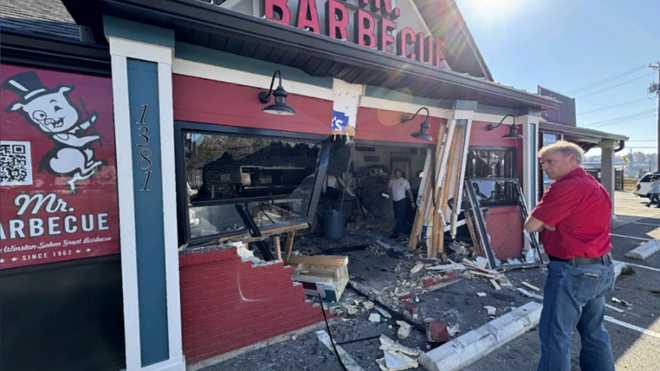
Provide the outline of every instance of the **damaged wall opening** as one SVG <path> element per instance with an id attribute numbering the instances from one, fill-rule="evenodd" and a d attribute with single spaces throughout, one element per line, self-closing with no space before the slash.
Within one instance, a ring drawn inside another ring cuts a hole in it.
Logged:
<path id="1" fill-rule="evenodd" d="M 394 221 L 392 201 L 382 195 L 390 193 L 388 188 L 394 169 L 400 169 L 404 176 L 410 183 L 414 200 L 420 184 L 419 175 L 423 169 L 426 156 L 426 146 L 414 146 L 391 143 L 384 143 L 362 142 L 358 141 L 353 147 L 349 163 L 344 162 L 343 168 L 336 168 L 330 166 L 328 170 L 328 177 L 336 176 L 340 179 L 339 190 L 343 200 L 341 204 L 342 210 L 347 219 L 349 229 L 363 230 L 367 229 L 390 234 Z M 324 210 L 337 204 L 324 193 L 318 210 Z M 408 213 L 410 226 L 414 215 L 412 208 Z"/>
<path id="2" fill-rule="evenodd" d="M 321 138 L 309 136 L 288 137 L 283 133 L 258 130 L 234 130 L 213 125 L 213 130 L 208 130 L 209 125 L 189 124 L 178 123 L 177 138 L 177 164 L 179 199 L 179 232 L 181 243 L 195 243 L 208 241 L 219 237 L 246 232 L 246 226 L 236 206 L 244 207 L 260 230 L 264 230 L 300 223 L 308 223 L 312 212 L 311 203 L 317 184 L 317 175 L 321 149 Z"/>

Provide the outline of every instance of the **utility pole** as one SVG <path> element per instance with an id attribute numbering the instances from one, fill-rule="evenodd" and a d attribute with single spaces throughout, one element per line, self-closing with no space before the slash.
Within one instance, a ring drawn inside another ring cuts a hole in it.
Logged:
<path id="1" fill-rule="evenodd" d="M 658 97 L 657 120 L 657 166 L 656 171 L 660 171 L 660 60 L 654 64 L 650 64 L 649 67 L 658 71 L 658 78 L 657 82 L 652 83 L 649 88 L 649 93 L 655 93 Z"/>

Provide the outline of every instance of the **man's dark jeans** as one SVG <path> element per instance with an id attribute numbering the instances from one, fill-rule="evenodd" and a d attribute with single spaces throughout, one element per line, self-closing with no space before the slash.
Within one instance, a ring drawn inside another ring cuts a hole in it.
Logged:
<path id="1" fill-rule="evenodd" d="M 574 329 L 577 327 L 581 337 L 580 367 L 584 371 L 614 371 L 614 362 L 609 336 L 603 324 L 604 312 L 608 294 L 614 283 L 614 272 L 610 260 L 607 265 L 603 264 L 574 265 L 569 262 L 551 261 L 548 267 L 548 274 L 544 290 L 543 306 L 539 328 L 541 343 L 541 357 L 537 371 L 571 371 L 571 342 Z"/>
<path id="2" fill-rule="evenodd" d="M 393 204 L 395 223 L 393 235 L 403 234 L 407 234 L 409 232 L 408 227 L 409 227 L 408 218 L 408 205 L 410 201 L 406 198 L 398 201 L 394 201 Z"/>

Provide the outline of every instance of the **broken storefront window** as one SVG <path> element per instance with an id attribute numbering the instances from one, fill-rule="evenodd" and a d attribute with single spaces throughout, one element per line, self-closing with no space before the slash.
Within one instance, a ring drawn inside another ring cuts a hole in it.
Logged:
<path id="1" fill-rule="evenodd" d="M 314 187 L 317 162 L 320 151 L 320 144 L 302 140 L 251 136 L 244 136 L 186 131 L 184 135 L 184 157 L 189 226 L 189 238 L 193 240 L 205 237 L 247 231 L 244 223 L 236 209 L 237 205 L 245 207 L 260 229 L 307 222 L 309 205 Z"/>
<path id="2" fill-rule="evenodd" d="M 471 148 L 468 154 L 468 161 L 466 167 L 466 176 L 475 191 L 476 196 L 482 206 L 513 205 L 517 203 L 517 196 L 515 184 L 509 181 L 518 179 L 515 176 L 515 157 L 513 149 L 477 149 Z"/>

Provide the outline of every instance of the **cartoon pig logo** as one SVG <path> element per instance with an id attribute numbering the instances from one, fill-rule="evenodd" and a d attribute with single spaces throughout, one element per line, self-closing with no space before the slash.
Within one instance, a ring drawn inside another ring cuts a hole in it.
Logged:
<path id="1" fill-rule="evenodd" d="M 55 148 L 49 154 L 48 164 L 53 173 L 63 176 L 71 176 L 67 183 L 72 193 L 76 192 L 76 182 L 87 179 L 94 175 L 103 162 L 94 159 L 94 152 L 90 145 L 101 138 L 97 135 L 84 135 L 83 132 L 96 122 L 96 115 L 92 113 L 87 120 L 81 122 L 79 112 L 69 99 L 67 94 L 74 89 L 69 86 L 60 86 L 55 89 L 50 89 L 45 88 L 34 72 L 30 71 L 13 76 L 5 82 L 5 87 L 12 90 L 22 97 L 21 101 L 15 103 L 6 109 L 10 111 L 22 111 L 23 115 L 43 132 L 54 140 Z"/>

